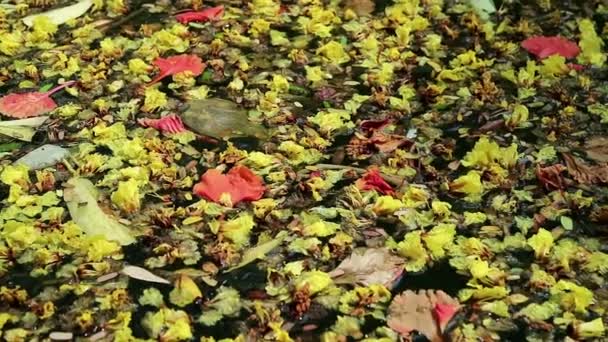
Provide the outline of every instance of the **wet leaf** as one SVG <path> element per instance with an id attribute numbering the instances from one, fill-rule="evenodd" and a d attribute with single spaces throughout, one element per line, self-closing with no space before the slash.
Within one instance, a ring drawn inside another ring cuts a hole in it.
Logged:
<path id="1" fill-rule="evenodd" d="M 149 83 L 152 84 L 156 83 L 162 79 L 169 76 L 184 72 L 190 72 L 192 76 L 199 76 L 205 68 L 205 65 L 199 57 L 195 55 L 178 55 L 165 58 L 157 58 L 153 63 L 159 70 L 158 75 Z"/>
<path id="2" fill-rule="evenodd" d="M 341 262 L 338 267 L 329 273 L 334 278 L 334 282 L 339 283 L 361 284 L 367 286 L 374 284 L 381 284 L 390 289 L 393 285 L 395 281 L 404 271 L 404 259 L 393 254 L 386 248 L 364 248 L 354 250 L 352 254 Z"/>
<path id="3" fill-rule="evenodd" d="M 148 282 L 160 283 L 165 284 L 169 284 L 171 283 L 167 280 L 158 276 L 147 270 L 137 266 L 129 265 L 124 267 L 120 272 L 132 278 Z"/>
<path id="4" fill-rule="evenodd" d="M 496 8 L 493 0 L 470 0 L 468 1 L 471 7 L 473 7 L 480 17 L 486 19 L 488 18 L 490 14 L 492 14 L 496 12 Z"/>
<path id="5" fill-rule="evenodd" d="M 64 88 L 75 83 L 75 81 L 71 81 L 58 86 L 46 92 L 14 93 L 0 98 L 0 113 L 3 115 L 14 118 L 24 118 L 42 115 L 51 111 L 58 106 L 50 96 Z"/>
<path id="6" fill-rule="evenodd" d="M 373 169 L 366 172 L 364 176 L 356 181 L 357 187 L 363 190 L 375 190 L 382 194 L 388 195 L 394 193 L 392 186 L 385 181 L 382 177 L 377 169 Z"/>
<path id="7" fill-rule="evenodd" d="M 64 7 L 54 9 L 44 12 L 33 15 L 29 15 L 22 19 L 23 23 L 30 27 L 32 27 L 36 18 L 42 16 L 48 17 L 53 24 L 59 25 L 64 23 L 70 20 L 75 19 L 81 16 L 88 11 L 93 4 L 93 0 L 81 0 L 72 5 Z"/>
<path id="8" fill-rule="evenodd" d="M 374 11 L 375 7 L 375 2 L 371 0 L 346 0 L 344 3 L 345 8 L 353 10 L 357 15 L 362 16 L 368 16 Z"/>
<path id="9" fill-rule="evenodd" d="M 67 182 L 67 186 L 64 191 L 64 197 L 72 220 L 87 234 L 93 236 L 100 235 L 109 240 L 118 242 L 122 245 L 128 245 L 136 241 L 127 227 L 121 224 L 114 218 L 104 212 L 98 204 L 98 191 L 90 180 L 83 178 L 72 178 Z"/>
<path id="10" fill-rule="evenodd" d="M 200 134 L 217 138 L 244 136 L 251 136 L 259 138 L 266 138 L 268 134 L 267 128 L 259 124 L 250 122 L 247 111 L 230 101 L 214 98 L 209 99 L 195 100 L 189 102 L 189 107 L 185 112 L 180 115 L 184 123 L 192 130 Z"/>

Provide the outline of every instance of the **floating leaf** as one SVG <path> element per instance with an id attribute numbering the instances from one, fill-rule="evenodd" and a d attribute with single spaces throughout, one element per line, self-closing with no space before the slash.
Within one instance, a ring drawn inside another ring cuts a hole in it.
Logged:
<path id="1" fill-rule="evenodd" d="M 55 93 L 66 87 L 76 83 L 75 81 L 70 81 L 56 87 L 46 92 L 13 93 L 0 98 L 0 113 L 6 116 L 14 118 L 24 118 L 42 115 L 55 109 L 58 106 L 50 96 Z"/>
<path id="2" fill-rule="evenodd" d="M 119 223 L 112 217 L 105 213 L 99 206 L 97 202 L 98 198 L 98 191 L 90 180 L 83 178 L 72 178 L 67 182 L 67 186 L 64 191 L 64 198 L 73 221 L 88 235 L 100 235 L 109 240 L 118 242 L 122 245 L 128 245 L 136 241 L 127 227 Z"/>
<path id="3" fill-rule="evenodd" d="M 22 164 L 26 165 L 33 170 L 42 169 L 46 167 L 52 166 L 60 162 L 67 157 L 70 153 L 67 149 L 54 145 L 46 144 L 30 152 L 16 161 L 15 164 Z"/>
<path id="4" fill-rule="evenodd" d="M 585 142 L 585 151 L 588 157 L 592 159 L 597 162 L 605 163 L 608 162 L 608 138 L 601 136 L 589 137 Z"/>
<path id="5" fill-rule="evenodd" d="M 568 58 L 574 58 L 581 52 L 577 44 L 565 38 L 557 36 L 537 36 L 526 39 L 520 45 L 526 50 L 540 59 L 543 59 L 556 54 Z"/>
<path id="6" fill-rule="evenodd" d="M 138 119 L 139 124 L 145 127 L 150 127 L 158 130 L 165 133 L 178 133 L 182 132 L 186 130 L 180 117 L 176 115 L 171 115 L 158 119 L 154 119 L 146 118 Z"/>
<path id="7" fill-rule="evenodd" d="M 183 24 L 187 24 L 191 22 L 199 22 L 212 21 L 217 20 L 221 18 L 224 12 L 224 5 L 219 5 L 221 6 L 212 7 L 199 11 L 189 11 L 177 14 L 175 17 L 177 21 Z"/>
<path id="8" fill-rule="evenodd" d="M 53 24 L 58 25 L 62 24 L 72 19 L 76 19 L 86 13 L 93 4 L 93 0 L 82 0 L 69 6 L 53 9 L 45 12 L 27 16 L 22 19 L 23 23 L 29 27 L 32 27 L 35 19 L 41 16 L 44 16 L 50 19 Z"/>
<path id="9" fill-rule="evenodd" d="M 227 270 L 226 273 L 242 267 L 258 259 L 264 259 L 265 255 L 280 245 L 283 241 L 287 235 L 287 232 L 281 231 L 274 239 L 267 241 L 245 251 L 243 255 L 239 264 Z"/>
<path id="10" fill-rule="evenodd" d="M 488 15 L 496 12 L 496 8 L 493 0 L 469 0 L 469 2 L 470 6 L 474 9 L 481 18 L 486 19 L 490 16 Z"/>
<path id="11" fill-rule="evenodd" d="M 566 216 L 561 216 L 560 219 L 560 223 L 565 230 L 572 230 L 573 228 L 573 221 L 570 217 Z"/>
<path id="12" fill-rule="evenodd" d="M 30 142 L 36 132 L 37 128 L 41 126 L 48 118 L 48 116 L 42 116 L 38 117 L 18 120 L 4 121 L 0 121 L 0 134 L 24 141 Z"/>
<path id="13" fill-rule="evenodd" d="M 352 254 L 341 262 L 338 267 L 329 273 L 336 283 L 343 283 L 360 284 L 368 286 L 374 284 L 381 284 L 391 289 L 395 281 L 403 272 L 404 259 L 395 255 L 391 254 L 387 248 L 369 248 L 367 249 L 355 249 Z"/>
<path id="14" fill-rule="evenodd" d="M 136 266 L 129 265 L 124 267 L 120 272 L 132 278 L 148 282 L 152 282 L 166 284 L 170 284 L 169 280 L 164 279 L 143 268 Z"/>
<path id="15" fill-rule="evenodd" d="M 209 169 L 202 176 L 200 182 L 195 185 L 193 190 L 195 194 L 218 203 L 224 203 L 230 205 L 235 205 L 242 201 L 252 201 L 259 200 L 263 195 L 265 191 L 265 187 L 262 179 L 245 166 L 236 166 L 225 175 L 215 169 Z"/>
<path id="16" fill-rule="evenodd" d="M 185 112 L 180 115 L 186 125 L 194 131 L 200 134 L 216 138 L 232 137 L 239 136 L 251 136 L 263 139 L 268 136 L 267 129 L 262 125 L 250 122 L 249 123 L 248 112 L 231 101 L 215 98 L 196 100 L 189 102 L 189 107 Z"/>
<path id="17" fill-rule="evenodd" d="M 585 184 L 608 183 L 608 164 L 594 165 L 589 165 L 582 160 L 564 152 L 563 157 L 565 161 L 568 172 L 577 182 Z"/>
<path id="18" fill-rule="evenodd" d="M 153 84 L 166 77 L 188 71 L 194 76 L 199 76 L 205 68 L 205 65 L 199 57 L 195 55 L 190 55 L 185 54 L 168 57 L 169 58 L 158 58 L 152 63 L 159 68 L 159 74 L 148 84 Z"/>

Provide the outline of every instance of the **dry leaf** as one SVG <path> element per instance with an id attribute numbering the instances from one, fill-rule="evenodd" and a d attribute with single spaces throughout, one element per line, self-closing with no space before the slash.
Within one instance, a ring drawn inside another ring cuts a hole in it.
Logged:
<path id="1" fill-rule="evenodd" d="M 37 17 L 44 16 L 48 17 L 53 24 L 59 25 L 64 23 L 72 19 L 75 19 L 81 16 L 88 11 L 88 10 L 93 4 L 93 0 L 82 0 L 69 6 L 53 9 L 45 12 L 27 16 L 22 19 L 23 23 L 29 27 L 32 27 L 34 21 Z"/>
<path id="2" fill-rule="evenodd" d="M 568 172 L 577 182 L 585 184 L 608 183 L 608 164 L 594 165 L 589 165 L 582 160 L 567 153 L 562 153 L 563 157 L 565 161 Z"/>
<path id="3" fill-rule="evenodd" d="M 41 116 L 37 117 L 17 120 L 5 121 L 0 121 L 0 134 L 24 141 L 30 142 L 37 130 L 43 123 L 47 121 L 48 116 Z"/>
<path id="4" fill-rule="evenodd" d="M 356 249 L 349 257 L 342 261 L 338 267 L 329 273 L 334 279 L 335 283 L 345 283 L 362 284 L 367 286 L 373 284 L 381 284 L 391 289 L 394 282 L 404 271 L 403 265 L 405 260 L 395 255 L 391 254 L 387 248 L 369 248 L 367 249 Z"/>
<path id="5" fill-rule="evenodd" d="M 585 149 L 587 156 L 597 162 L 604 163 L 608 163 L 608 138 L 601 136 L 597 136 L 588 139 L 585 144 Z"/>
<path id="6" fill-rule="evenodd" d="M 160 283 L 165 284 L 170 284 L 169 280 L 164 279 L 143 268 L 137 266 L 133 266 L 129 265 L 124 267 L 121 272 L 122 273 L 132 278 L 148 282 Z"/>
<path id="7" fill-rule="evenodd" d="M 432 342 L 441 342 L 444 340 L 442 336 L 449 321 L 456 314 L 460 308 L 459 302 L 440 290 L 421 290 L 416 293 L 408 289 L 394 298 L 389 307 L 389 311 L 387 321 L 389 327 L 399 333 L 404 337 L 408 337 L 414 330 L 424 335 Z"/>
<path id="8" fill-rule="evenodd" d="M 352 10 L 359 16 L 368 16 L 374 11 L 375 7 L 375 2 L 372 0 L 345 0 L 344 7 Z"/>
<path id="9" fill-rule="evenodd" d="M 104 212 L 99 206 L 97 202 L 98 198 L 98 192 L 95 186 L 90 180 L 83 178 L 72 178 L 67 182 L 67 186 L 64 191 L 64 197 L 72 220 L 88 235 L 101 235 L 109 240 L 118 242 L 122 245 L 128 245 L 136 241 L 128 228 L 120 223 L 115 219 Z"/>

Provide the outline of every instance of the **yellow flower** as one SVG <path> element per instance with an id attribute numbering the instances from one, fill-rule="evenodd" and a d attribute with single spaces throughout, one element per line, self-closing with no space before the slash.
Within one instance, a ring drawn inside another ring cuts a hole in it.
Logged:
<path id="1" fill-rule="evenodd" d="M 528 244 L 534 251 L 537 258 L 546 258 L 549 254 L 554 242 L 553 236 L 550 232 L 543 228 L 540 228 L 536 234 L 528 239 Z"/>
<path id="2" fill-rule="evenodd" d="M 456 192 L 463 193 L 467 195 L 467 200 L 474 202 L 476 202 L 480 200 L 484 190 L 483 184 L 481 183 L 481 179 L 479 171 L 470 171 L 466 174 L 454 180 L 450 185 L 450 190 Z"/>
<path id="3" fill-rule="evenodd" d="M 323 56 L 327 60 L 332 63 L 336 64 L 340 64 L 348 62 L 351 59 L 344 49 L 341 43 L 334 41 L 332 41 L 322 46 L 316 50 L 316 54 Z"/>
<path id="4" fill-rule="evenodd" d="M 381 196 L 377 198 L 372 210 L 378 215 L 392 214 L 399 209 L 404 208 L 403 202 L 390 196 Z"/>
<path id="5" fill-rule="evenodd" d="M 175 281 L 174 289 L 170 292 L 169 296 L 171 303 L 181 307 L 188 305 L 198 298 L 202 298 L 202 294 L 200 290 L 194 281 L 188 276 L 182 273 Z"/>
<path id="6" fill-rule="evenodd" d="M 124 181 L 119 182 L 117 190 L 111 195 L 112 202 L 116 205 L 122 210 L 127 213 L 133 213 L 139 210 L 141 206 L 140 195 L 138 187 L 138 181 L 132 178 L 130 180 Z"/>
<path id="7" fill-rule="evenodd" d="M 152 67 L 146 63 L 146 62 L 139 58 L 134 58 L 129 60 L 128 65 L 129 71 L 134 74 L 139 75 L 147 74 L 151 71 Z"/>
<path id="8" fill-rule="evenodd" d="M 142 110 L 146 112 L 151 112 L 163 108 L 167 105 L 168 101 L 166 95 L 155 87 L 150 87 L 145 90 L 145 94 L 144 104 Z"/>
<path id="9" fill-rule="evenodd" d="M 315 294 L 325 289 L 334 283 L 333 282 L 329 274 L 321 271 L 313 270 L 315 271 L 310 271 L 304 272 L 296 279 L 295 283 L 295 287 L 299 290 L 307 286 L 308 290 L 311 295 Z"/>
<path id="10" fill-rule="evenodd" d="M 252 215 L 245 213 L 236 218 L 222 223 L 220 229 L 221 234 L 231 241 L 239 248 L 243 247 L 249 243 L 249 239 L 250 233 L 252 229 L 255 225 Z"/>
<path id="11" fill-rule="evenodd" d="M 311 67 L 307 66 L 305 66 L 306 76 L 307 80 L 313 83 L 317 83 L 322 81 L 326 79 L 332 79 L 331 75 L 330 75 L 326 73 L 318 66 Z"/>
<path id="12" fill-rule="evenodd" d="M 414 231 L 406 234 L 403 241 L 400 242 L 395 245 L 396 252 L 401 256 L 405 258 L 405 269 L 409 272 L 417 272 L 423 269 L 429 259 L 427 252 L 423 245 L 420 231 Z"/>
<path id="13" fill-rule="evenodd" d="M 10 56 L 14 55 L 22 48 L 24 40 L 22 34 L 18 30 L 13 32 L 8 32 L 0 33 L 0 53 Z"/>
<path id="14" fill-rule="evenodd" d="M 581 19 L 578 24 L 581 35 L 581 40 L 578 42 L 581 49 L 581 53 L 578 57 L 578 61 L 583 64 L 592 64 L 595 66 L 601 67 L 606 62 L 607 56 L 602 52 L 603 43 L 602 39 L 597 34 L 595 30 L 593 21 L 589 19 Z"/>

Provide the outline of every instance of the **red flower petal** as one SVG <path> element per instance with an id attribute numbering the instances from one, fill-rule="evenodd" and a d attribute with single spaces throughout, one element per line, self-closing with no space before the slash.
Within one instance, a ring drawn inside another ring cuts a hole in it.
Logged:
<path id="1" fill-rule="evenodd" d="M 222 5 L 214 7 L 207 8 L 201 11 L 189 11 L 181 13 L 176 15 L 176 20 L 183 24 L 186 24 L 190 22 L 202 22 L 214 20 L 217 20 L 221 18 L 224 12 L 224 7 Z"/>
<path id="2" fill-rule="evenodd" d="M 456 314 L 460 307 L 453 305 L 440 303 L 436 303 L 433 310 L 434 316 L 436 320 L 442 331 L 445 326 L 452 318 Z"/>
<path id="3" fill-rule="evenodd" d="M 545 36 L 537 36 L 526 39 L 520 45 L 529 52 L 541 59 L 557 54 L 566 58 L 574 58 L 580 53 L 580 49 L 576 43 L 562 37 L 556 36 L 549 37 Z"/>
<path id="4" fill-rule="evenodd" d="M 214 169 L 207 170 L 201 177 L 201 181 L 194 186 L 193 192 L 197 195 L 205 198 L 219 204 L 222 194 L 229 194 L 232 204 L 235 205 L 242 201 L 252 201 L 259 200 L 263 195 L 265 191 L 265 187 L 262 179 L 245 166 L 236 166 L 225 175 Z"/>
<path id="5" fill-rule="evenodd" d="M 11 94 L 0 98 L 0 113 L 11 118 L 24 118 L 38 116 L 49 112 L 55 109 L 58 106 L 50 96 L 62 89 L 77 82 L 74 81 L 70 81 L 56 87 L 46 92 L 35 92 Z"/>
<path id="6" fill-rule="evenodd" d="M 389 195 L 394 193 L 392 186 L 385 181 L 381 176 L 377 169 L 371 169 L 361 178 L 357 180 L 355 184 L 359 188 L 363 190 L 375 190 L 382 194 Z"/>
<path id="7" fill-rule="evenodd" d="M 153 64 L 159 68 L 159 74 L 149 84 L 153 84 L 168 76 L 177 74 L 181 72 L 190 71 L 194 77 L 202 73 L 206 66 L 198 56 L 184 54 L 169 57 L 167 58 L 157 58 Z"/>
<path id="8" fill-rule="evenodd" d="M 144 127 L 150 127 L 158 130 L 164 133 L 177 133 L 187 131 L 180 117 L 173 114 L 159 119 L 154 119 L 146 118 L 138 119 L 139 124 Z"/>

